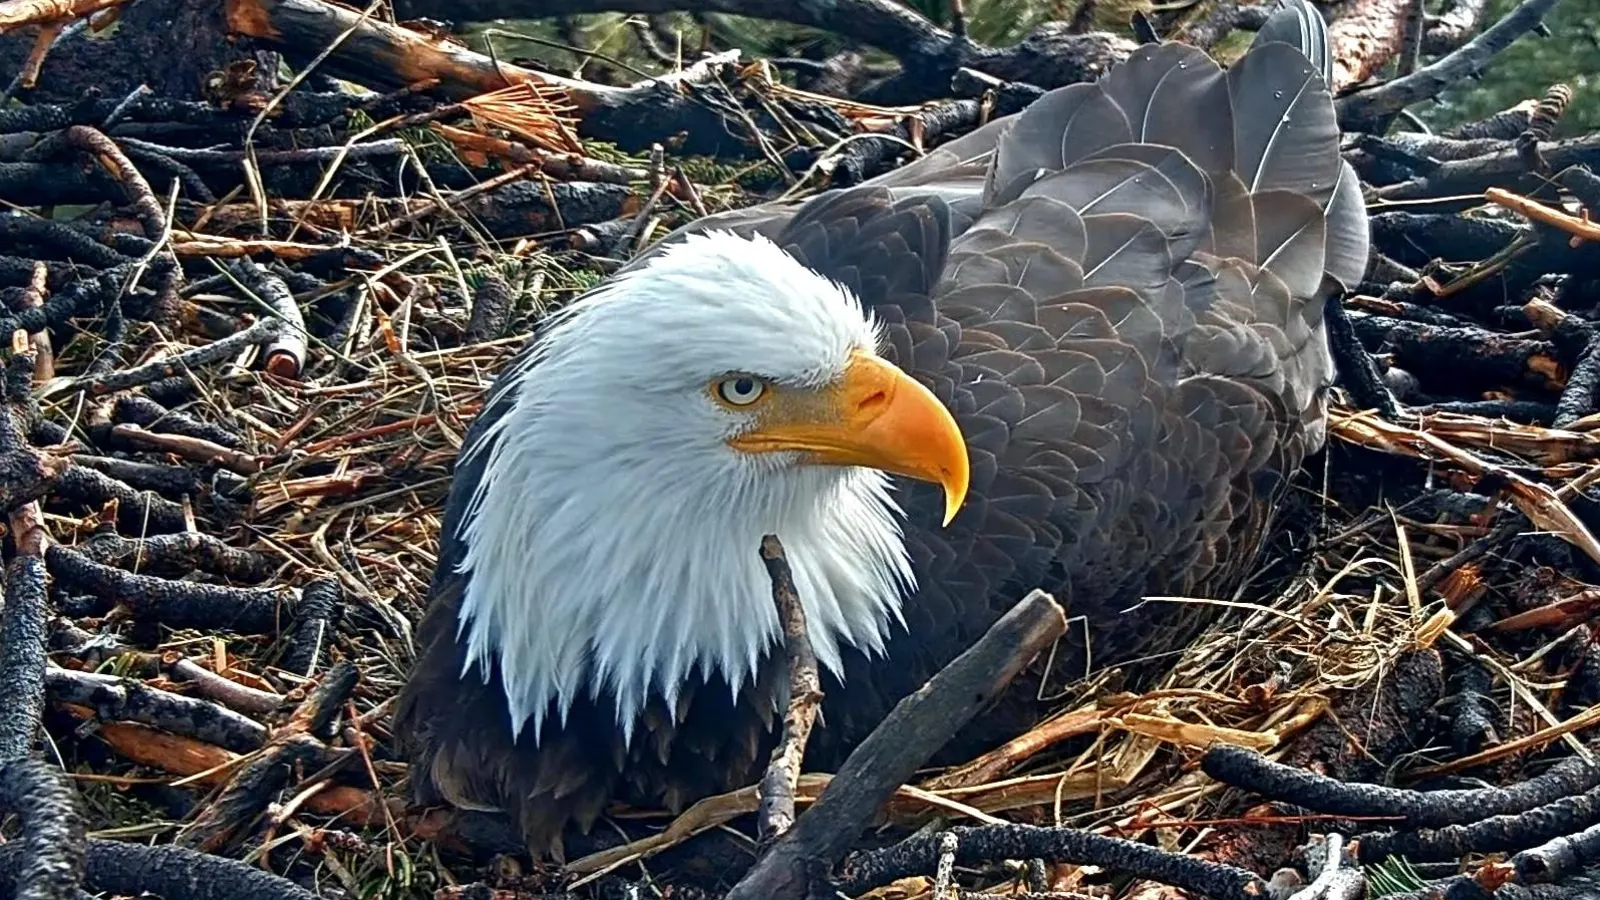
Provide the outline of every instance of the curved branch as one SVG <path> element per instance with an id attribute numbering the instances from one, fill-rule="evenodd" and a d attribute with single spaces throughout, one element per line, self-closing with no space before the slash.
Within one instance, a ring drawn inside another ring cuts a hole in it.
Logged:
<path id="1" fill-rule="evenodd" d="M 1483 71 L 1492 57 L 1506 49 L 1524 33 L 1537 27 L 1544 17 L 1558 4 L 1560 0 L 1524 0 L 1515 9 L 1490 28 L 1454 52 L 1411 74 L 1336 100 L 1336 109 L 1341 127 L 1352 130 L 1365 123 L 1394 115 L 1416 103 L 1436 96 L 1452 85 Z"/>
<path id="2" fill-rule="evenodd" d="M 170 900 L 317 900 L 316 895 L 288 879 L 234 859 L 211 855 L 172 845 L 150 846 L 90 837 L 84 858 L 82 887 L 86 891 L 123 896 L 150 894 Z M 26 859 L 19 841 L 0 846 L 0 896 L 6 896 L 17 883 L 19 866 Z"/>

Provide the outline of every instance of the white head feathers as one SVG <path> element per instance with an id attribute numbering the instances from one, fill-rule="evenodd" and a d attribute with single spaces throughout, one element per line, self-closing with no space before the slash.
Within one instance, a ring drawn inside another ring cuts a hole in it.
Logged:
<path id="1" fill-rule="evenodd" d="M 797 465 L 792 453 L 744 454 L 726 440 L 749 426 L 745 417 L 710 400 L 709 381 L 727 373 L 755 373 L 782 385 L 819 387 L 840 377 L 852 351 L 877 348 L 877 330 L 854 297 L 766 240 L 713 232 L 687 238 L 638 269 L 623 274 L 558 313 L 515 378 L 511 409 L 494 424 L 485 474 L 462 528 L 469 548 L 461 568 L 469 578 L 459 617 L 470 663 L 499 661 L 514 734 L 530 723 L 537 738 L 552 700 L 563 722 L 574 700 L 604 690 L 614 698 L 619 727 L 630 738 L 636 715 L 653 694 L 675 705 L 680 684 L 695 672 L 718 673 L 738 691 L 778 639 L 779 625 L 758 548 L 762 535 L 776 532 L 785 545 L 820 664 L 837 673 L 843 644 L 879 652 L 913 582 L 887 475 L 862 468 Z"/>

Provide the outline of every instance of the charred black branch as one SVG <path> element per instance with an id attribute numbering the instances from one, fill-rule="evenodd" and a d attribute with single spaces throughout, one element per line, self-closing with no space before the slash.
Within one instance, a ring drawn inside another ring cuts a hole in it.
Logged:
<path id="1" fill-rule="evenodd" d="M 47 549 L 46 558 L 51 574 L 65 586 L 91 593 L 106 601 L 126 605 L 137 618 L 155 621 L 170 628 L 197 628 L 232 631 L 243 634 L 274 634 L 284 622 L 290 621 L 298 600 L 288 588 L 243 588 L 169 580 L 137 574 L 97 563 L 75 550 L 56 545 Z"/>
<path id="2" fill-rule="evenodd" d="M 0 453 L 0 512 L 9 513 L 32 501 L 45 497 L 57 483 L 61 473 L 71 466 L 62 459 L 46 455 L 26 446 L 16 446 L 6 452 Z"/>
<path id="3" fill-rule="evenodd" d="M 1450 734 L 1452 747 L 1459 756 L 1468 756 L 1499 740 L 1497 722 L 1500 714 L 1492 699 L 1493 680 L 1488 668 L 1475 659 L 1467 658 L 1458 661 L 1448 682 L 1455 693 L 1451 701 L 1450 722 Z M 1484 809 L 1483 813 L 1492 814 L 1493 809 Z M 1444 822 L 1429 822 L 1424 824 L 1448 824 Z"/>
<path id="4" fill-rule="evenodd" d="M 213 442 L 231 449 L 241 449 L 245 442 L 240 436 L 212 423 L 204 422 L 181 410 L 169 409 L 151 398 L 137 394 L 122 394 L 117 397 L 114 412 L 114 420 L 139 425 L 151 431 L 184 435 Z"/>
<path id="5" fill-rule="evenodd" d="M 1539 846 L 1517 853 L 1510 861 L 1516 872 L 1519 881 L 1525 884 L 1556 882 L 1582 871 L 1600 860 L 1600 824 L 1573 835 L 1559 837 Z"/>
<path id="6" fill-rule="evenodd" d="M 51 627 L 51 646 L 54 651 L 68 654 L 92 666 L 119 656 L 124 663 L 133 660 L 128 672 L 145 678 L 160 675 L 191 684 L 196 694 L 215 701 L 240 712 L 262 715 L 277 712 L 285 702 L 283 696 L 242 685 L 204 667 L 189 658 L 170 659 L 164 655 L 146 652 L 128 647 L 110 634 L 91 634 L 63 619 L 57 619 Z"/>
<path id="7" fill-rule="evenodd" d="M 282 326 L 266 348 L 264 367 L 275 376 L 297 379 L 304 365 L 307 349 L 307 334 L 303 314 L 288 285 L 280 276 L 262 267 L 247 257 L 238 260 L 229 268 L 232 273 L 269 313 L 281 320 Z"/>
<path id="8" fill-rule="evenodd" d="M 937 27 L 908 7 L 890 0 L 839 0 L 827 3 L 794 3 L 783 0 L 561 0 L 557 2 L 530 2 L 526 0 L 465 0 L 459 4 L 434 0 L 404 0 L 396 5 L 396 16 L 407 19 L 422 16 L 460 20 L 489 20 L 508 17 L 533 18 L 599 13 L 626 13 L 651 14 L 691 9 L 703 13 L 721 13 L 782 21 L 845 35 L 894 54 L 909 64 L 925 63 L 970 53 L 976 48 L 954 34 Z"/>
<path id="9" fill-rule="evenodd" d="M 426 16 L 456 19 L 539 18 L 600 12 L 652 14 L 686 9 L 701 13 L 724 13 L 768 19 L 827 30 L 879 48 L 900 59 L 904 73 L 877 86 L 862 100 L 890 104 L 913 101 L 944 94 L 955 71 L 964 65 L 1007 80 L 1034 83 L 1046 88 L 1091 79 L 1134 49 L 1135 43 L 1106 33 L 1074 34 L 1064 23 L 1044 23 L 1014 47 L 992 48 L 941 28 L 895 0 L 835 0 L 825 3 L 795 3 L 784 0 L 561 0 L 553 3 L 528 0 L 469 0 L 465 6 L 438 0 L 405 0 L 395 10 L 402 19 Z"/>
<path id="10" fill-rule="evenodd" d="M 78 895 L 77 886 L 85 865 L 86 826 L 79 797 L 64 773 L 42 762 L 21 758 L 0 761 L 0 811 L 16 813 L 22 824 L 22 838 L 0 848 L 9 852 L 9 865 L 0 866 L 11 878 L 0 877 L 0 881 L 10 880 L 11 891 L 0 891 L 19 900 L 70 900 Z"/>
<path id="11" fill-rule="evenodd" d="M 1590 340 L 1573 367 L 1559 398 L 1553 423 L 1556 428 L 1565 427 L 1593 413 L 1600 408 L 1600 334 L 1595 334 Z"/>
<path id="12" fill-rule="evenodd" d="M 1097 865 L 1104 869 L 1169 884 L 1195 894 L 1220 900 L 1259 900 L 1266 895 L 1266 882 L 1253 873 L 1233 866 L 1225 865 L 1135 842 L 1065 827 L 1040 827 L 1010 824 L 950 829 L 959 839 L 954 863 L 967 866 L 1000 860 L 1038 858 L 1053 862 Z M 837 888 L 848 895 L 858 895 L 905 877 L 934 872 L 939 850 L 939 834 L 914 837 L 886 849 L 860 853 L 847 862 Z"/>
<path id="13" fill-rule="evenodd" d="M 474 295 L 469 323 L 466 332 L 466 342 L 470 344 L 485 342 L 502 337 L 509 323 L 513 298 L 512 289 L 505 279 L 497 273 L 485 273 Z"/>
<path id="14" fill-rule="evenodd" d="M 1365 351 L 1357 337 L 1340 297 L 1330 297 L 1326 302 L 1326 315 L 1331 349 L 1341 378 L 1357 403 L 1363 408 L 1376 409 L 1381 415 L 1391 418 L 1398 414 L 1396 400 L 1384 383 L 1371 356 Z"/>
<path id="15" fill-rule="evenodd" d="M 37 556 L 23 554 L 16 557 L 8 567 L 4 604 L 0 611 L 0 690 L 5 691 L 4 715 L 0 717 L 0 760 L 22 759 L 30 755 L 39 725 L 44 701 L 44 687 L 46 623 L 50 614 L 43 561 Z"/>
<path id="16" fill-rule="evenodd" d="M 233 776 L 216 801 L 208 807 L 177 836 L 176 844 L 212 852 L 230 843 L 242 828 L 265 808 L 285 786 L 297 766 L 323 759 L 327 750 L 317 736 L 326 732 L 356 684 L 360 675 L 353 664 L 345 662 L 333 668 L 311 693 L 286 724 L 271 739 L 261 754 Z"/>
<path id="17" fill-rule="evenodd" d="M 1437 258 L 1460 259 L 1486 259 L 1503 250 L 1514 241 L 1532 233 L 1527 226 L 1512 222 L 1463 217 L 1455 215 L 1400 212 L 1382 212 L 1369 217 L 1373 243 L 1387 251 L 1389 255 L 1403 263 L 1420 267 Z"/>
<path id="18" fill-rule="evenodd" d="M 116 896 L 154 895 L 167 900 L 317 900 L 317 896 L 288 880 L 247 863 L 171 845 L 151 846 L 92 838 L 87 841 L 82 882 L 84 890 Z M 15 883 L 24 855 L 15 843 L 0 846 L 0 894 L 6 894 Z"/>
<path id="19" fill-rule="evenodd" d="M 95 469 L 80 465 L 71 465 L 63 471 L 54 486 L 54 498 L 65 499 L 93 507 L 114 500 L 118 502 L 118 523 L 123 530 L 138 534 L 150 532 L 182 532 L 187 526 L 187 519 L 180 504 L 147 490 L 136 490 L 128 485 Z"/>
<path id="20" fill-rule="evenodd" d="M 402 155 L 408 150 L 405 142 L 399 139 L 383 139 L 357 144 L 260 151 L 253 155 L 254 161 L 263 166 L 289 165 L 294 164 L 325 165 L 340 159 L 353 161 Z M 234 168 L 253 156 L 242 150 L 217 150 L 164 146 L 132 138 L 122 138 L 121 142 L 131 150 L 158 155 L 192 165 Z"/>
<path id="21" fill-rule="evenodd" d="M 220 362 L 233 356 L 247 347 L 274 338 L 282 328 L 282 322 L 278 318 L 268 317 L 259 320 L 248 328 L 233 335 L 177 354 L 103 376 L 73 379 L 51 393 L 57 396 L 80 390 L 97 395 L 123 390 L 173 375 L 195 367 Z"/>
<path id="22" fill-rule="evenodd" d="M 304 678 L 312 677 L 332 637 L 343 611 L 343 592 L 336 578 L 324 577 L 311 581 L 304 586 L 295 621 L 286 637 L 286 648 L 276 667 Z"/>
<path id="23" fill-rule="evenodd" d="M 1472 824 L 1456 824 L 1397 833 L 1370 833 L 1358 836 L 1360 860 L 1365 864 L 1371 864 L 1401 854 L 1414 862 L 1451 860 L 1467 854 L 1509 850 L 1524 848 L 1578 832 L 1600 821 L 1600 788 L 1591 788 L 1581 793 L 1564 790 L 1560 799 L 1525 811 L 1484 817 L 1482 808 L 1466 807 L 1472 814 Z"/>
<path id="24" fill-rule="evenodd" d="M 175 838 L 175 844 L 209 853 L 219 851 L 233 841 L 239 832 L 261 813 L 289 783 L 289 779 L 297 768 L 312 766 L 323 756 L 325 749 L 322 743 L 309 735 L 299 734 L 274 743 L 266 752 L 254 757 L 235 773 L 216 800 L 209 805 Z"/>
<path id="25" fill-rule="evenodd" d="M 114 676 L 52 667 L 45 674 L 45 688 L 52 701 L 88 707 L 103 721 L 129 721 L 152 726 L 176 734 L 192 737 L 241 754 L 260 748 L 267 738 L 267 728 L 248 717 L 206 700 L 188 697 L 150 687 L 139 682 Z"/>
<path id="26" fill-rule="evenodd" d="M 1202 769 L 1212 778 L 1256 793 L 1268 799 L 1291 803 L 1321 813 L 1367 817 L 1396 816 L 1415 826 L 1436 826 L 1478 821 L 1491 816 L 1525 812 L 1600 785 L 1600 767 L 1576 759 L 1563 761 L 1544 774 L 1510 787 L 1422 792 L 1371 784 L 1346 782 L 1269 760 L 1252 750 L 1220 744 L 1209 749 L 1201 760 Z"/>
<path id="27" fill-rule="evenodd" d="M 76 263 L 106 269 L 120 266 L 129 262 L 128 258 L 85 235 L 60 222 L 28 216 L 7 215 L 0 217 L 0 238 L 11 247 L 31 245 L 56 252 Z M 25 325 L 18 326 L 31 331 L 42 329 L 46 321 L 44 312 L 35 312 Z M 11 202 L 23 202 L 12 195 L 7 195 Z M 17 316 L 20 322 L 27 312 Z"/>
<path id="28" fill-rule="evenodd" d="M 1528 175 L 1526 160 L 1513 148 L 1489 155 L 1463 160 L 1444 162 L 1426 175 L 1378 188 L 1375 193 L 1380 200 L 1417 200 L 1467 194 L 1479 194 L 1491 187 L 1513 185 Z M 1540 145 L 1540 153 L 1550 167 L 1559 170 L 1575 165 L 1595 166 L 1600 163 L 1600 135 L 1587 135 Z"/>
<path id="29" fill-rule="evenodd" d="M 126 459 L 86 454 L 74 454 L 71 459 L 75 466 L 83 466 L 101 473 L 131 488 L 153 491 L 174 498 L 200 494 L 203 485 L 200 476 L 189 468 L 179 466 L 135 461 Z"/>
<path id="30" fill-rule="evenodd" d="M 113 533 L 99 533 L 74 548 L 86 558 L 100 564 L 144 572 L 160 572 L 180 576 L 199 570 L 237 580 L 261 582 L 275 570 L 275 564 L 271 559 L 261 554 L 232 547 L 213 535 L 199 532 L 181 532 L 138 539 L 126 538 Z"/>
<path id="31" fill-rule="evenodd" d="M 846 145 L 832 162 L 834 186 L 848 186 L 857 184 L 885 170 L 895 159 L 915 146 L 912 141 L 917 138 L 931 145 L 946 134 L 969 130 L 978 124 L 981 111 L 979 100 L 956 100 L 922 110 L 897 123 L 892 130 L 881 136 L 864 136 Z"/>
<path id="32" fill-rule="evenodd" d="M 1182 32 L 1172 37 L 1204 49 L 1209 50 L 1226 37 L 1238 30 L 1256 31 L 1260 29 L 1272 11 L 1271 4 L 1246 5 L 1226 0 L 1211 8 L 1203 17 L 1183 27 Z"/>
<path id="33" fill-rule="evenodd" d="M 1491 388 L 1522 384 L 1544 388 L 1552 384 L 1560 367 L 1555 346 L 1549 341 L 1511 337 L 1479 328 L 1454 328 L 1426 325 L 1352 311 L 1349 315 L 1357 335 L 1371 353 L 1393 353 L 1396 363 L 1417 372 L 1449 373 L 1452 378 L 1470 376 L 1463 384 Z"/>
<path id="34" fill-rule="evenodd" d="M 1063 610 L 1050 595 L 1036 589 L 995 622 L 979 641 L 945 667 L 915 693 L 901 700 L 846 760 L 815 803 L 773 845 L 728 895 L 728 900 L 776 900 L 806 896 L 821 882 L 827 867 L 845 855 L 852 841 L 885 799 L 943 745 L 1067 627 Z M 1042 855 L 1029 853 L 1019 858 Z"/>

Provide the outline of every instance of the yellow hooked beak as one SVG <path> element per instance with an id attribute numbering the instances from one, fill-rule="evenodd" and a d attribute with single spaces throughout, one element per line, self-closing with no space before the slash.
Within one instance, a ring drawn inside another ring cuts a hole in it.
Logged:
<path id="1" fill-rule="evenodd" d="M 943 525 L 949 525 L 966 497 L 970 475 L 966 443 L 953 417 L 932 392 L 892 364 L 872 354 L 857 352 L 852 358 L 841 381 L 817 393 L 784 391 L 759 408 L 757 428 L 730 441 L 731 446 L 749 452 L 800 451 L 810 463 L 866 467 L 938 484 L 943 488 L 946 503 Z"/>

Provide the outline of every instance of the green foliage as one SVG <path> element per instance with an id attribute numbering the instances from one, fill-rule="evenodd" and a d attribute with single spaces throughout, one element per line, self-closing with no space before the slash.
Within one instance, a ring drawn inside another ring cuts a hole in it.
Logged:
<path id="1" fill-rule="evenodd" d="M 442 887 L 436 860 L 431 853 L 420 859 L 415 859 L 403 851 L 398 851 L 388 854 L 374 854 L 362 860 L 354 873 L 359 885 L 354 893 L 361 900 L 415 900 L 432 896 L 437 888 Z M 392 862 L 392 868 L 381 863 L 386 860 Z"/>
<path id="2" fill-rule="evenodd" d="M 1414 109 L 1429 126 L 1440 129 L 1482 118 L 1530 98 L 1541 97 L 1547 88 L 1563 81 L 1573 89 L 1573 97 L 1556 135 L 1568 136 L 1600 130 L 1600 3 L 1595 0 L 1564 0 L 1545 21 L 1553 36 L 1526 35 L 1492 60 L 1480 81 L 1467 81 L 1446 91 L 1436 103 L 1422 105 Z M 1499 19 L 1516 6 L 1517 0 L 1489 0 L 1483 19 L 1484 26 Z"/>
<path id="3" fill-rule="evenodd" d="M 1059 0 L 1052 2 L 1045 0 L 966 0 L 963 4 L 969 36 L 980 43 L 1001 46 L 1017 42 L 1039 23 L 1049 20 L 1063 20 L 1071 16 L 1073 4 Z M 905 4 L 933 22 L 948 29 L 952 19 L 953 0 L 901 0 Z"/>
<path id="4" fill-rule="evenodd" d="M 1374 899 L 1394 894 L 1413 892 L 1421 889 L 1425 883 L 1425 879 L 1414 869 L 1404 857 L 1395 856 L 1365 869 L 1368 889 L 1368 896 Z"/>

